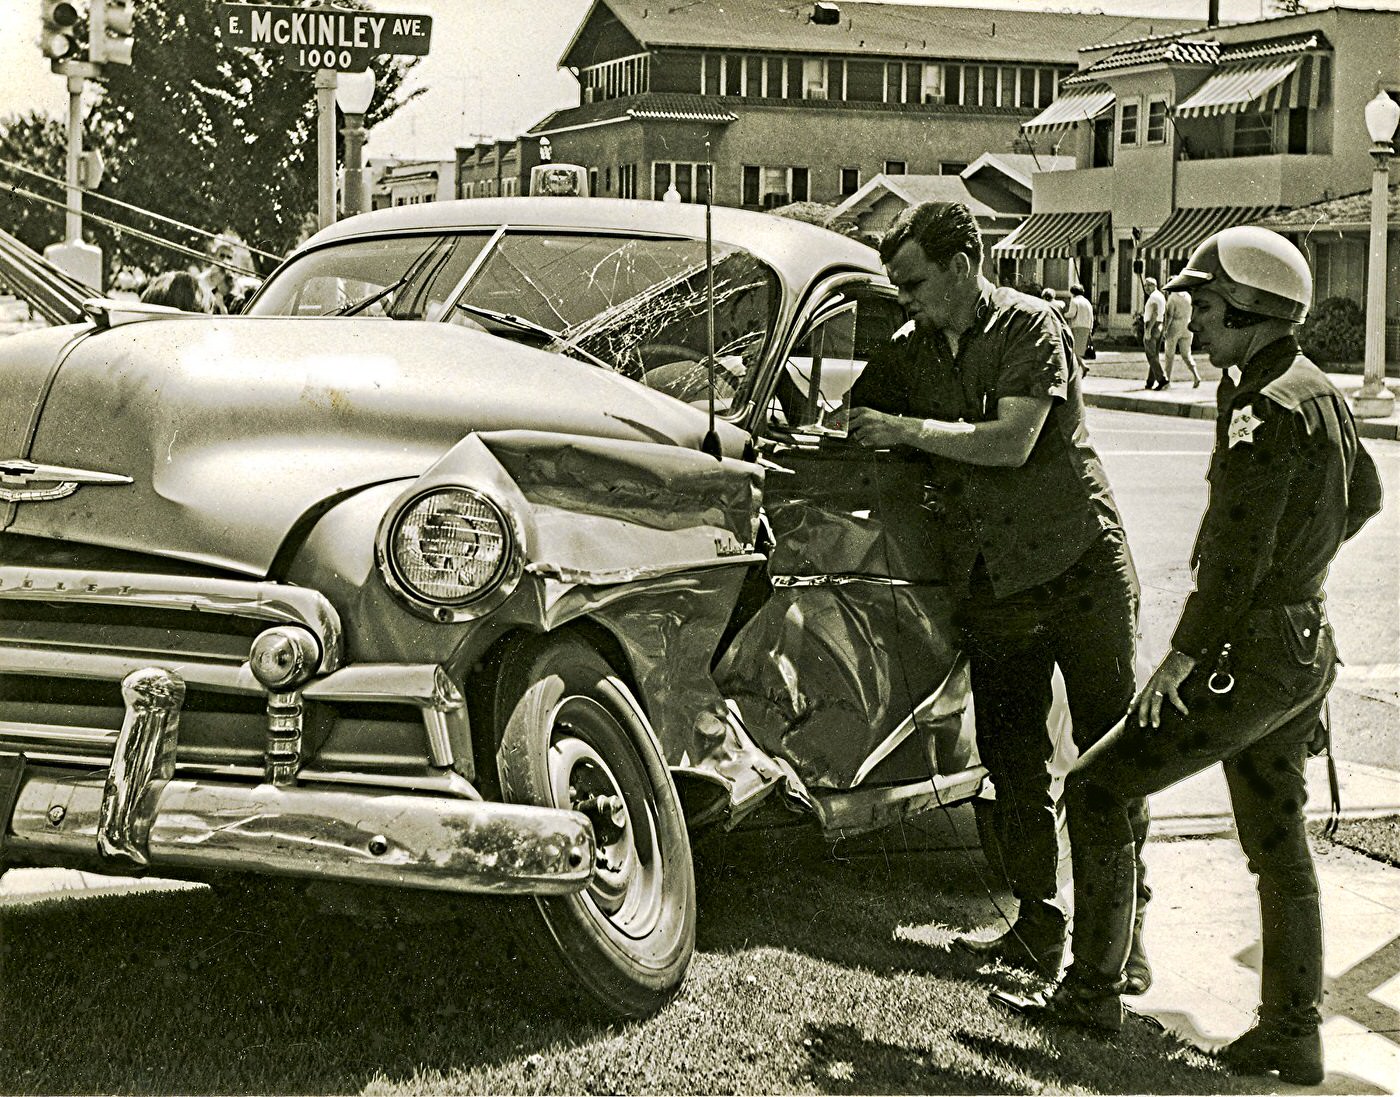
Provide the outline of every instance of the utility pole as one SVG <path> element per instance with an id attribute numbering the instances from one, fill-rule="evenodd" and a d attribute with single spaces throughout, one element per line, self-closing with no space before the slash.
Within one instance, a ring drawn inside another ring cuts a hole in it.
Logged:
<path id="1" fill-rule="evenodd" d="M 335 174 L 336 152 L 336 100 L 337 70 L 321 68 L 315 71 L 315 83 L 317 107 L 317 158 L 318 206 L 317 227 L 322 230 L 334 223 L 336 218 L 336 185 Z"/>

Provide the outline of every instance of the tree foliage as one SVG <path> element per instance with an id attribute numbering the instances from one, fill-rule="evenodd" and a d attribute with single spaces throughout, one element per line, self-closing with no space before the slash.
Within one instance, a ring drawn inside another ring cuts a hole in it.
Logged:
<path id="1" fill-rule="evenodd" d="M 100 147 L 108 165 L 98 192 L 212 232 L 232 231 L 257 249 L 283 255 L 305 235 L 316 211 L 316 111 L 313 73 L 293 71 L 279 52 L 249 51 L 223 43 L 216 30 L 218 0 L 145 0 L 136 9 L 135 45 L 131 66 L 108 66 L 86 117 L 86 147 Z M 0 149 L 11 159 L 63 176 L 63 126 L 30 116 L 0 120 Z M 89 237 L 104 247 L 109 266 L 134 263 L 150 270 L 185 264 L 177 252 L 90 225 Z M 369 126 L 386 119 L 418 93 L 405 94 L 402 83 L 417 59 L 386 56 L 372 59 L 378 82 L 366 121 Z M 22 226 L 21 238 L 38 247 L 61 236 L 62 212 L 17 214 L 12 197 L 0 191 L 0 227 Z M 89 197 L 84 209 L 204 251 L 206 239 Z M 47 240 L 34 240 L 41 227 L 57 226 Z M 340 0 L 339 7 L 366 7 L 354 0 Z M 30 186 L 59 198 L 50 186 Z M 52 143 L 55 132 L 59 141 L 56 161 Z"/>
<path id="2" fill-rule="evenodd" d="M 61 239 L 64 231 L 64 214 L 62 209 L 16 194 L 4 187 L 12 186 L 51 197 L 60 197 L 51 186 L 23 173 L 2 170 L 0 177 L 0 226 L 36 250 Z M 57 120 L 38 112 L 29 112 L 0 122 L 0 160 L 20 163 L 51 176 L 62 178 L 65 172 L 66 150 L 65 126 Z M 85 147 L 90 147 L 93 137 L 85 136 Z"/>

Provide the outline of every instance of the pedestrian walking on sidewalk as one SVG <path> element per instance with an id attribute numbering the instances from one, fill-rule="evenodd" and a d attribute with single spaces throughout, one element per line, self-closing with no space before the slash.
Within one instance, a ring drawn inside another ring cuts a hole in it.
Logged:
<path id="1" fill-rule="evenodd" d="M 1075 915 L 1072 966 L 1052 989 L 1029 997 L 994 991 L 992 1000 L 1035 1019 L 1115 1031 L 1122 1023 L 1121 991 L 1134 914 L 1132 804 L 1217 762 L 1223 762 L 1240 844 L 1257 879 L 1262 929 L 1261 1000 L 1256 1025 L 1218 1053 L 1225 1066 L 1241 1074 L 1277 1073 L 1282 1081 L 1312 1085 L 1325 1078 L 1320 1033 L 1323 963 L 1318 887 L 1305 832 L 1305 760 L 1321 731 L 1321 711 L 1337 670 L 1333 634 L 1323 611 L 1323 580 L 1341 544 L 1381 508 L 1377 469 L 1359 443 L 1347 404 L 1316 365 L 1301 353 L 1295 333 L 1312 297 L 1312 278 L 1304 257 L 1292 243 L 1268 230 L 1238 226 L 1208 237 L 1168 287 L 1191 292 L 1197 341 L 1222 368 L 1209 502 L 1194 548 L 1195 583 L 1172 638 L 1172 649 L 1134 700 L 1127 719 L 1082 756 L 1067 781 L 1066 800 L 1073 855 Z"/>
<path id="2" fill-rule="evenodd" d="M 1166 300 L 1155 278 L 1148 277 L 1143 280 L 1146 297 L 1141 316 L 1143 332 L 1143 346 L 1148 364 L 1148 373 L 1145 387 L 1150 390 L 1167 387 L 1167 378 L 1161 367 L 1160 354 L 1162 347 Z"/>
<path id="3" fill-rule="evenodd" d="M 960 203 L 931 202 L 904 210 L 881 241 L 880 254 L 915 330 L 875 356 L 853 390 L 850 435 L 865 447 L 907 446 L 929 455 L 932 486 L 941 520 L 929 533 L 941 538 L 965 648 L 969 652 L 979 754 L 997 789 L 993 827 L 1018 907 L 1014 923 L 963 939 L 961 948 L 1054 975 L 1063 962 L 1067 917 L 1058 895 L 1057 819 L 1048 769 L 1054 748 L 1047 728 L 1053 670 L 1062 670 L 1078 749 L 1085 750 L 1117 722 L 1133 696 L 1138 583 L 1106 473 L 1088 438 L 1070 330 L 1051 304 L 981 277 L 982 240 L 972 211 Z M 1138 800 L 1132 807 L 1137 848 L 1147 833 L 1146 803 Z M 1139 991 L 1151 981 L 1145 955 L 1136 952 Z"/>
<path id="4" fill-rule="evenodd" d="M 1065 316 L 1073 334 L 1075 356 L 1083 362 L 1093 328 L 1095 317 L 1093 307 L 1081 285 L 1075 283 L 1070 286 L 1070 298 L 1065 311 Z"/>
<path id="5" fill-rule="evenodd" d="M 1201 378 L 1192 354 L 1193 336 L 1189 328 L 1191 313 L 1191 295 L 1183 290 L 1176 290 L 1167 295 L 1164 319 L 1163 342 L 1164 363 L 1163 372 L 1166 383 L 1170 384 L 1173 372 L 1174 356 L 1179 353 L 1184 360 L 1193 378 L 1193 387 L 1199 387 Z"/>

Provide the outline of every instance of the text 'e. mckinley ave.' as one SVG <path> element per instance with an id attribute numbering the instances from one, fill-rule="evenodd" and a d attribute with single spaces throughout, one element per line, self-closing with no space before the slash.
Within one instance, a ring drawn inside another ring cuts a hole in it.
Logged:
<path id="1" fill-rule="evenodd" d="M 429 51 L 432 18 L 420 15 L 329 9 L 311 9 L 227 3 L 219 5 L 219 33 L 230 43 L 245 48 L 279 47 L 295 69 L 327 68 L 342 71 L 364 71 L 371 55 L 386 54 L 426 55 Z"/>

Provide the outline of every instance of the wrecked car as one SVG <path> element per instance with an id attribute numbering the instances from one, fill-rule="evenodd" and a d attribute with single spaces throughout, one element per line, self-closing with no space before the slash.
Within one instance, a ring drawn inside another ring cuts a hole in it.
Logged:
<path id="1" fill-rule="evenodd" d="M 124 302 L 89 301 L 90 322 L 10 337 L 0 352 L 0 795 L 2 863 L 191 878 L 241 871 L 381 886 L 523 897 L 514 928 L 587 1000 L 616 1016 L 650 1013 L 680 986 L 694 947 L 696 897 L 689 841 L 697 828 L 743 825 L 773 811 L 804 813 L 830 834 L 859 831 L 977 795 L 983 783 L 967 720 L 968 684 L 924 507 L 924 465 L 898 453 L 865 451 L 844 440 L 841 415 L 868 355 L 905 321 L 873 249 L 822 229 L 755 212 L 604 199 L 521 198 L 417 204 L 354 217 L 318 233 L 272 274 L 242 316 L 193 316 Z"/>

